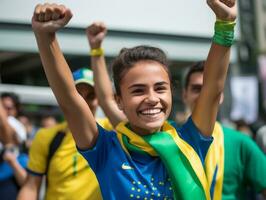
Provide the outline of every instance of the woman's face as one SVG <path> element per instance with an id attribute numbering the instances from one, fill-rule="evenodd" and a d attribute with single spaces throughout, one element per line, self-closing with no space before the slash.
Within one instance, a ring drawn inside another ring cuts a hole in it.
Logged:
<path id="1" fill-rule="evenodd" d="M 172 98 L 170 82 L 168 74 L 165 69 L 160 63 L 152 61 L 140 61 L 127 71 L 122 79 L 120 83 L 121 96 L 118 97 L 118 104 L 120 109 L 124 111 L 129 121 L 131 128 L 137 133 L 141 135 L 149 134 L 160 130 L 164 122 L 168 117 L 170 113 L 172 104 Z"/>

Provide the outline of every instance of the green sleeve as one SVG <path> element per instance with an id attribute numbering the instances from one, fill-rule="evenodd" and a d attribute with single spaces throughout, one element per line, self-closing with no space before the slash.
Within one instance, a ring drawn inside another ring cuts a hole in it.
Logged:
<path id="1" fill-rule="evenodd" d="M 242 150 L 242 158 L 244 162 L 243 165 L 245 167 L 244 174 L 245 172 L 246 181 L 258 192 L 263 191 L 261 190 L 266 189 L 266 157 L 265 155 L 258 146 L 253 140 L 247 137 L 243 137 Z"/>

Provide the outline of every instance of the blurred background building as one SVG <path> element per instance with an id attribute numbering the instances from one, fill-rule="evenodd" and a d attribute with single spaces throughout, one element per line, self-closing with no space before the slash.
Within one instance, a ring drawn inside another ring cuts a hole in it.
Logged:
<path id="1" fill-rule="evenodd" d="M 171 61 L 171 69 L 176 85 L 174 96 L 175 100 L 174 111 L 182 111 L 183 107 L 180 94 L 182 78 L 187 66 L 194 62 L 206 59 L 213 35 L 215 17 L 208 7 L 205 2 L 192 0 L 181 1 L 169 0 L 137 0 L 133 1 L 125 0 L 84 0 L 72 1 L 56 0 L 52 2 L 62 3 L 71 9 L 74 15 L 69 25 L 59 33 L 58 37 L 63 51 L 72 70 L 89 65 L 89 49 L 85 34 L 85 28 L 95 20 L 102 20 L 108 25 L 108 34 L 104 44 L 105 53 L 109 65 L 121 48 L 134 46 L 142 44 L 157 46 L 166 51 Z M 31 17 L 36 3 L 48 2 L 40 0 L 27 0 L 27 2 L 18 0 L 0 0 L 0 91 L 11 91 L 16 92 L 29 112 L 38 112 L 44 108 L 56 106 L 56 101 L 49 88 L 42 68 L 36 44 L 31 27 Z M 264 115 L 266 94 L 262 91 L 266 89 L 266 76 L 259 76 L 260 71 L 266 68 L 264 53 L 266 53 L 266 0 L 239 0 L 239 21 L 236 31 L 236 44 L 232 47 L 231 66 L 226 91 L 226 98 L 221 113 L 226 118 L 242 118 L 250 112 L 254 112 L 254 116 L 250 122 L 257 120 L 258 115 Z M 251 109 L 243 112 L 234 111 L 234 101 L 241 96 L 243 92 L 235 97 L 232 93 L 234 87 L 242 86 L 247 96 L 252 96 L 249 100 L 252 104 Z M 243 82 L 249 86 L 243 86 Z M 254 93 L 249 92 L 254 89 Z"/>

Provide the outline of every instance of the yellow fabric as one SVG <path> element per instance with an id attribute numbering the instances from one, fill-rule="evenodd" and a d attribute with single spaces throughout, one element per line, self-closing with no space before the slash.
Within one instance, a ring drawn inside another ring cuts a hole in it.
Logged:
<path id="1" fill-rule="evenodd" d="M 222 198 L 223 177 L 224 173 L 224 139 L 223 130 L 220 124 L 216 122 L 213 133 L 213 138 L 214 138 L 213 142 L 210 146 L 207 154 L 205 160 L 205 166 L 207 178 L 210 185 L 210 187 L 214 177 L 215 168 L 218 164 L 218 169 L 216 177 L 213 198 L 213 200 L 221 200 Z"/>
<path id="2" fill-rule="evenodd" d="M 125 126 L 126 122 L 120 122 L 116 128 L 118 134 L 118 138 L 120 141 L 121 143 L 121 137 L 122 135 L 126 135 L 129 139 L 129 143 L 133 144 L 134 145 L 142 150 L 146 152 L 152 156 L 157 156 L 157 154 L 152 147 L 148 144 L 147 144 L 143 138 L 132 131 Z M 122 142 L 121 144 L 123 144 Z"/>
<path id="3" fill-rule="evenodd" d="M 30 150 L 29 157 L 28 169 L 36 173 L 44 174 L 47 162 L 47 157 L 50 143 L 59 130 L 67 130 L 66 136 L 64 138 L 60 146 L 55 153 L 50 161 L 50 165 L 48 174 L 49 180 L 49 184 L 48 189 L 46 193 L 45 200 L 71 200 L 75 199 L 84 200 L 98 200 L 102 199 L 99 187 L 98 182 L 95 175 L 88 165 L 87 161 L 77 152 L 76 146 L 73 138 L 71 133 L 67 129 L 67 123 L 62 123 L 52 128 L 46 129 L 42 129 L 39 131 L 34 139 L 32 146 Z"/>
<path id="4" fill-rule="evenodd" d="M 128 151 L 123 142 L 122 138 L 122 134 L 117 134 L 117 137 L 121 145 L 123 150 L 130 156 L 129 152 Z"/>
<path id="5" fill-rule="evenodd" d="M 198 155 L 192 147 L 178 135 L 175 128 L 171 126 L 168 122 L 165 122 L 161 130 L 169 134 L 174 140 L 176 144 L 185 156 L 189 162 L 201 183 L 204 190 L 205 194 L 207 200 L 210 200 L 210 194 L 209 189 L 210 187 L 203 167 L 200 159 Z M 122 135 L 126 135 L 128 138 L 130 143 L 136 146 L 142 150 L 148 153 L 152 156 L 157 156 L 157 154 L 153 148 L 148 144 L 145 141 L 142 137 L 128 129 L 125 125 L 126 125 L 126 122 L 122 122 L 116 127 L 117 135 L 119 136 L 117 136 L 121 144 L 123 144 L 122 139 Z"/>
<path id="6" fill-rule="evenodd" d="M 223 23 L 226 25 L 234 25 L 237 24 L 233 21 L 228 21 L 217 19 L 216 18 L 216 22 Z"/>
<path id="7" fill-rule="evenodd" d="M 109 118 L 98 118 L 97 121 L 104 129 L 109 131 L 113 130 L 113 129 L 112 125 L 108 119 Z"/>
<path id="8" fill-rule="evenodd" d="M 104 49 L 102 48 L 99 48 L 95 49 L 91 49 L 90 54 L 90 56 L 103 56 L 104 54 Z"/>

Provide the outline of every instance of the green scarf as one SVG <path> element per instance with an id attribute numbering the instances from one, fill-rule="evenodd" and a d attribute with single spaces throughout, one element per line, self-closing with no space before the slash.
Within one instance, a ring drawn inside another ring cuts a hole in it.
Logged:
<path id="1" fill-rule="evenodd" d="M 132 131 L 126 127 L 126 123 L 122 122 L 116 128 L 118 138 L 124 150 L 129 156 L 128 150 L 132 151 L 136 151 L 144 153 L 147 153 L 151 156 L 159 156 L 164 164 L 167 170 L 170 177 L 175 199 L 190 200 L 210 200 L 209 185 L 200 159 L 198 155 L 191 146 L 182 139 L 177 133 L 175 128 L 171 126 L 168 122 L 165 122 L 161 132 L 157 132 L 153 134 L 145 136 L 140 136 Z"/>

